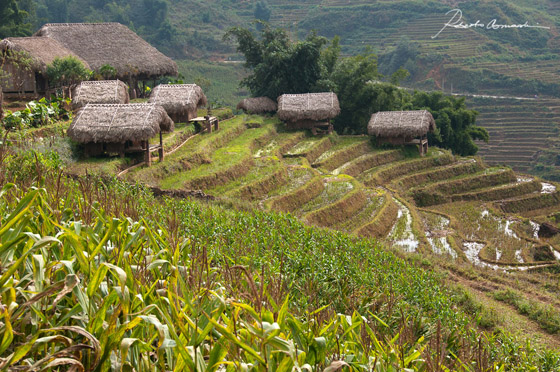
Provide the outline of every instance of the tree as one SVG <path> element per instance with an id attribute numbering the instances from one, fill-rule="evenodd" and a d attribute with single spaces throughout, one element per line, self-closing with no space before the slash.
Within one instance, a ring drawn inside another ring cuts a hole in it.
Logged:
<path id="1" fill-rule="evenodd" d="M 16 0 L 0 0 L 0 39 L 8 37 L 27 36 L 31 34 L 31 24 L 27 22 L 28 14 L 26 11 L 20 9 Z"/>
<path id="2" fill-rule="evenodd" d="M 117 70 L 112 66 L 108 64 L 105 64 L 100 67 L 98 71 L 97 71 L 99 76 L 100 75 L 102 79 L 107 80 L 115 79 L 117 75 Z"/>
<path id="3" fill-rule="evenodd" d="M 275 100 L 280 94 L 313 92 L 328 84 L 324 79 L 325 66 L 322 60 L 322 50 L 327 43 L 327 39 L 319 36 L 313 32 L 308 35 L 304 41 L 294 42 L 290 40 L 286 31 L 282 29 L 273 29 L 267 25 L 261 30 L 258 38 L 248 29 L 237 27 L 231 29 L 225 34 L 224 39 L 236 38 L 237 44 L 237 51 L 245 56 L 245 67 L 252 72 L 240 83 L 248 88 L 253 96 L 266 96 Z"/>
<path id="4" fill-rule="evenodd" d="M 271 10 L 268 5 L 268 3 L 264 0 L 259 0 L 256 4 L 255 6 L 254 15 L 256 19 L 261 20 L 267 23 L 270 19 L 271 14 Z"/>
<path id="5" fill-rule="evenodd" d="M 429 133 L 429 141 L 437 146 L 449 149 L 454 153 L 463 156 L 468 156 L 476 154 L 478 148 L 473 140 L 482 140 L 488 143 L 489 135 L 486 129 L 475 125 L 476 119 L 478 112 L 466 108 L 464 97 L 445 96 L 442 92 L 415 92 L 409 105 L 406 105 L 411 109 L 425 109 L 431 112 L 435 120 L 437 129 L 434 134 Z"/>
<path id="6" fill-rule="evenodd" d="M 55 58 L 51 65 L 47 65 L 47 75 L 51 83 L 58 87 L 68 88 L 69 96 L 71 95 L 71 89 L 77 82 L 88 79 L 92 76 L 92 71 L 88 70 L 78 58 L 71 56 L 61 58 Z M 64 89 L 63 90 L 63 96 L 65 96 Z"/>

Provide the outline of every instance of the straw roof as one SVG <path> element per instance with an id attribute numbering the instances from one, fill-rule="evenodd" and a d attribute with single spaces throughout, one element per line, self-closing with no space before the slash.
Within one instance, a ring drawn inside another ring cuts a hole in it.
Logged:
<path id="1" fill-rule="evenodd" d="M 154 103 L 163 106 L 166 111 L 169 115 L 184 115 L 190 112 L 196 111 L 200 107 L 207 105 L 207 99 L 202 90 L 197 84 L 160 84 L 153 89 L 149 99 L 149 103 Z"/>
<path id="2" fill-rule="evenodd" d="M 76 57 L 83 63 L 86 68 L 89 68 L 89 64 L 54 39 L 39 37 L 11 37 L 0 41 L 0 51 L 12 50 L 22 52 L 27 52 L 33 61 L 32 66 L 33 70 L 45 74 L 46 72 L 47 66 L 53 62 L 55 58 L 62 58 L 70 56 Z"/>
<path id="3" fill-rule="evenodd" d="M 371 135 L 388 138 L 391 137 L 415 137 L 427 134 L 429 131 L 433 131 L 436 127 L 434 119 L 429 111 L 423 110 L 415 111 L 402 111 L 380 112 L 372 115 L 368 125 L 368 134 Z"/>
<path id="4" fill-rule="evenodd" d="M 340 112 L 340 108 L 338 99 L 335 93 L 330 92 L 328 93 L 289 94 L 282 95 L 278 99 L 278 117 L 282 120 L 291 121 L 308 120 L 312 120 L 316 121 L 321 120 L 331 119 L 337 116 Z"/>
<path id="5" fill-rule="evenodd" d="M 54 39 L 89 63 L 93 70 L 97 70 L 105 64 L 109 64 L 117 70 L 117 76 L 122 79 L 128 76 L 138 76 L 149 78 L 166 75 L 177 75 L 177 66 L 174 61 L 161 53 L 124 25 L 117 23 L 62 23 L 58 24 L 46 24 L 33 35 Z"/>
<path id="6" fill-rule="evenodd" d="M 72 104 L 74 109 L 82 107 L 89 103 L 98 104 L 122 104 L 129 103 L 128 87 L 121 80 L 108 80 L 104 81 L 84 81 L 74 89 Z"/>
<path id="7" fill-rule="evenodd" d="M 253 114 L 260 114 L 272 112 L 276 112 L 278 109 L 278 104 L 271 99 L 267 97 L 257 97 L 255 98 L 248 98 L 244 99 L 238 103 L 237 108 L 239 110 L 243 110 L 248 113 Z"/>
<path id="8" fill-rule="evenodd" d="M 138 141 L 147 140 L 162 131 L 169 132 L 174 130 L 174 124 L 161 106 L 153 104 L 142 103 L 138 104 L 88 104 L 77 113 L 67 132 L 72 139 L 81 143 L 97 142 L 110 143 L 121 143 L 127 141 Z"/>

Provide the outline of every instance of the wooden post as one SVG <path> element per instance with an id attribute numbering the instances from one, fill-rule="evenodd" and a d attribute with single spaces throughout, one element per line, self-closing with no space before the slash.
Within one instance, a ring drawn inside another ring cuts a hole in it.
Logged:
<path id="1" fill-rule="evenodd" d="M 149 168 L 151 165 L 151 158 L 150 149 L 149 140 L 145 141 L 144 142 L 144 143 L 146 147 L 145 158 L 145 162 Z"/>
<path id="2" fill-rule="evenodd" d="M 162 162 L 163 162 L 164 158 L 164 152 L 162 136 L 162 132 L 160 131 L 159 135 L 160 139 L 159 157 L 159 161 Z"/>

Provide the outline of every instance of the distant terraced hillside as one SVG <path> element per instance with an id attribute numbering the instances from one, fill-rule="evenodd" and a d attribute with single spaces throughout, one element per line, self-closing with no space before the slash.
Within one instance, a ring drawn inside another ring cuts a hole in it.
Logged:
<path id="1" fill-rule="evenodd" d="M 480 113 L 477 119 L 477 124 L 488 129 L 490 136 L 489 144 L 479 143 L 480 153 L 489 164 L 505 164 L 512 166 L 515 170 L 537 174 L 550 179 L 560 180 L 560 174 L 558 166 L 560 157 L 560 99 L 515 99 L 470 97 L 467 101 L 469 108 L 475 109 Z"/>

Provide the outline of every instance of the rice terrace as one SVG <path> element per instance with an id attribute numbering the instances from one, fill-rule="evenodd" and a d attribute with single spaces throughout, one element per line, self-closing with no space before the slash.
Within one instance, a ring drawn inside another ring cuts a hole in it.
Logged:
<path id="1" fill-rule="evenodd" d="M 0 371 L 305 371 L 446 372 L 560 371 L 560 182 L 558 137 L 560 121 L 558 7 L 555 1 L 433 1 L 429 0 L 369 1 L 318 0 L 176 1 L 9 0 L 0 4 L 0 327 Z M 451 9 L 460 9 L 466 22 L 495 19 L 504 29 L 444 26 Z"/>

